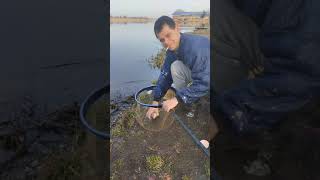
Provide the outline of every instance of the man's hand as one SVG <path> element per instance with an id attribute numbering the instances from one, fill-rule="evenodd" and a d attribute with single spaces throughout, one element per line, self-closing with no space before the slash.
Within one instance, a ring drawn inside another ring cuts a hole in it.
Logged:
<path id="1" fill-rule="evenodd" d="M 154 119 L 159 116 L 159 109 L 158 108 L 154 108 L 150 107 L 147 112 L 146 115 L 147 118 L 150 119 Z M 153 104 L 154 105 L 158 105 L 159 103 L 157 101 L 153 101 L 152 105 Z"/>
<path id="2" fill-rule="evenodd" d="M 162 107 L 164 110 L 164 111 L 168 112 L 172 109 L 178 105 L 178 101 L 176 97 L 173 98 L 168 100 L 167 100 L 163 102 Z"/>

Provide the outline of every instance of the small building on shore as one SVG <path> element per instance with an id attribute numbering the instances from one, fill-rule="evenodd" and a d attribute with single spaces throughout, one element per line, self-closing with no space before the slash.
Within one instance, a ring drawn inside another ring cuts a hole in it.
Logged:
<path id="1" fill-rule="evenodd" d="M 175 22 L 179 24 L 181 26 L 190 26 L 207 28 L 209 27 L 210 17 L 210 13 L 209 11 L 195 12 L 186 12 L 182 10 L 176 10 L 172 15 Z"/>

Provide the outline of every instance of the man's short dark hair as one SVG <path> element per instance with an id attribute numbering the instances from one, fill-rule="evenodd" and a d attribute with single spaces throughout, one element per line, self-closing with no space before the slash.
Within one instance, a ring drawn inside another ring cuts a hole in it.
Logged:
<path id="1" fill-rule="evenodd" d="M 168 25 L 171 29 L 173 29 L 177 26 L 176 25 L 173 19 L 167 16 L 161 16 L 161 17 L 157 19 L 154 25 L 154 32 L 157 38 L 157 34 L 160 33 L 164 25 Z"/>

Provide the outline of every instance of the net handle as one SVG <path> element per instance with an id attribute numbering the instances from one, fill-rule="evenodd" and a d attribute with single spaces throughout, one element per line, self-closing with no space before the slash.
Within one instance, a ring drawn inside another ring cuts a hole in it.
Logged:
<path id="1" fill-rule="evenodd" d="M 155 85 L 147 87 L 146 87 L 139 90 L 135 95 L 135 101 L 142 106 L 156 108 L 162 108 L 162 103 L 157 104 L 159 105 L 150 104 L 146 104 L 139 101 L 138 98 L 141 92 L 145 91 L 152 90 L 158 86 L 153 86 Z M 177 91 L 172 87 L 169 88 L 172 89 L 173 91 Z"/>

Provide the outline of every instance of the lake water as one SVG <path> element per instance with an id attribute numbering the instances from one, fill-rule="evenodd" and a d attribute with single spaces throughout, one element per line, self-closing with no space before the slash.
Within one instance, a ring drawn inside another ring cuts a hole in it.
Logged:
<path id="1" fill-rule="evenodd" d="M 156 54 L 162 47 L 160 43 L 155 37 L 153 29 L 154 22 L 143 24 L 130 23 L 126 24 L 111 24 L 110 27 L 110 94 L 111 100 L 115 100 L 125 96 L 132 95 L 141 88 L 151 85 L 151 80 L 157 80 L 160 72 L 160 69 L 152 69 L 147 62 L 147 59 Z M 182 28 L 181 32 L 193 31 L 193 28 Z"/>

